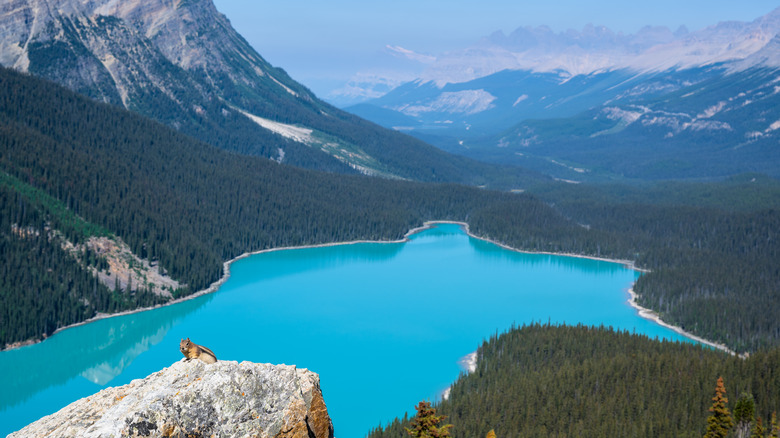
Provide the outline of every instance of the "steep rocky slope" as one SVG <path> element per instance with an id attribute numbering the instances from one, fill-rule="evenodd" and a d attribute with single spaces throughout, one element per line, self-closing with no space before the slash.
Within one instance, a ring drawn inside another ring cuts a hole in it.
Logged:
<path id="1" fill-rule="evenodd" d="M 282 70 L 269 65 L 231 26 L 226 17 L 218 12 L 211 0 L 158 0 L 142 1 L 92 0 L 11 0 L 0 7 L 0 64 L 52 80 L 83 94 L 137 111 L 214 145 L 245 154 L 258 155 L 297 166 L 347 173 L 361 173 L 427 181 L 447 181 L 477 184 L 503 170 L 444 153 L 420 141 L 382 128 L 339 110 L 319 100 L 307 89 L 293 80 Z"/>

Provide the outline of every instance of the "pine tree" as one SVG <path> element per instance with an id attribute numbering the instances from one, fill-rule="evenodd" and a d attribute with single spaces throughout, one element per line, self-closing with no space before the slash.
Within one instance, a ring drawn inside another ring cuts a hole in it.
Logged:
<path id="1" fill-rule="evenodd" d="M 719 377 L 716 386 L 715 395 L 712 399 L 713 403 L 709 410 L 712 414 L 707 418 L 708 426 L 704 438 L 725 438 L 730 430 L 734 425 L 732 418 L 727 406 L 728 400 L 726 397 L 726 390 L 723 382 L 723 378 Z"/>
<path id="2" fill-rule="evenodd" d="M 736 438 L 747 438 L 751 436 L 755 415 L 755 403 L 752 396 L 744 393 L 739 398 L 733 410 L 734 421 L 736 424 Z"/>
<path id="3" fill-rule="evenodd" d="M 780 438 L 780 425 L 778 425 L 777 416 L 776 412 L 773 412 L 771 417 L 770 430 L 770 438 Z"/>
<path id="4" fill-rule="evenodd" d="M 755 420 L 750 437 L 751 438 L 765 438 L 764 435 L 765 432 L 762 423 L 762 419 L 763 418 L 759 417 Z"/>
<path id="5" fill-rule="evenodd" d="M 421 401 L 415 408 L 418 414 L 412 419 L 411 428 L 406 428 L 406 430 L 412 437 L 419 438 L 443 438 L 450 437 L 449 430 L 453 425 L 449 424 L 438 426 L 447 417 L 443 415 L 437 417 L 435 408 L 431 407 L 431 402 Z"/>

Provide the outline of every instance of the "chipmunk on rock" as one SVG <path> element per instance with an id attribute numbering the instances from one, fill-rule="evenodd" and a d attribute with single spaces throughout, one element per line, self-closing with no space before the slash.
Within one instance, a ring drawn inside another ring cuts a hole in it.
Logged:
<path id="1" fill-rule="evenodd" d="M 210 349 L 191 342 L 188 337 L 186 340 L 182 339 L 180 343 L 180 350 L 187 359 L 187 360 L 194 359 L 199 359 L 207 364 L 211 364 L 217 362 L 216 356 Z"/>

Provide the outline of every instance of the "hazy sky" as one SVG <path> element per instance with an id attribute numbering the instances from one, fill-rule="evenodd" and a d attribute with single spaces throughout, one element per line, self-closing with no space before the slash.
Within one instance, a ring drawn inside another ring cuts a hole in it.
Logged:
<path id="1" fill-rule="evenodd" d="M 778 0 L 656 0 L 652 1 L 584 0 L 365 0 L 273 0 L 214 0 L 217 9 L 228 17 L 236 29 L 272 64 L 283 68 L 295 78 L 319 92 L 317 82 L 338 81 L 357 71 L 361 64 L 388 45 L 396 45 L 422 53 L 436 54 L 464 47 L 497 30 L 508 33 L 521 26 L 549 25 L 554 31 L 580 30 L 587 24 L 604 25 L 617 32 L 634 33 L 645 25 L 664 25 L 674 30 L 683 24 L 692 31 L 727 20 L 751 21 L 780 6 Z"/>

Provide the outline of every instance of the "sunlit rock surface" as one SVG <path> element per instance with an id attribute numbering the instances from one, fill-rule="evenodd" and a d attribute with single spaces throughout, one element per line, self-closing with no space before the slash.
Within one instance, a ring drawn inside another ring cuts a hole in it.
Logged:
<path id="1" fill-rule="evenodd" d="M 134 381 L 127 385 L 106 389 L 69 405 L 58 412 L 43 418 L 10 435 L 12 437 L 128 437 L 181 437 L 188 436 L 310 438 L 333 438 L 333 428 L 319 385 L 319 376 L 308 370 L 285 365 L 258 364 L 249 362 L 221 361 L 211 365 L 198 361 L 183 360 L 145 378 Z"/>

